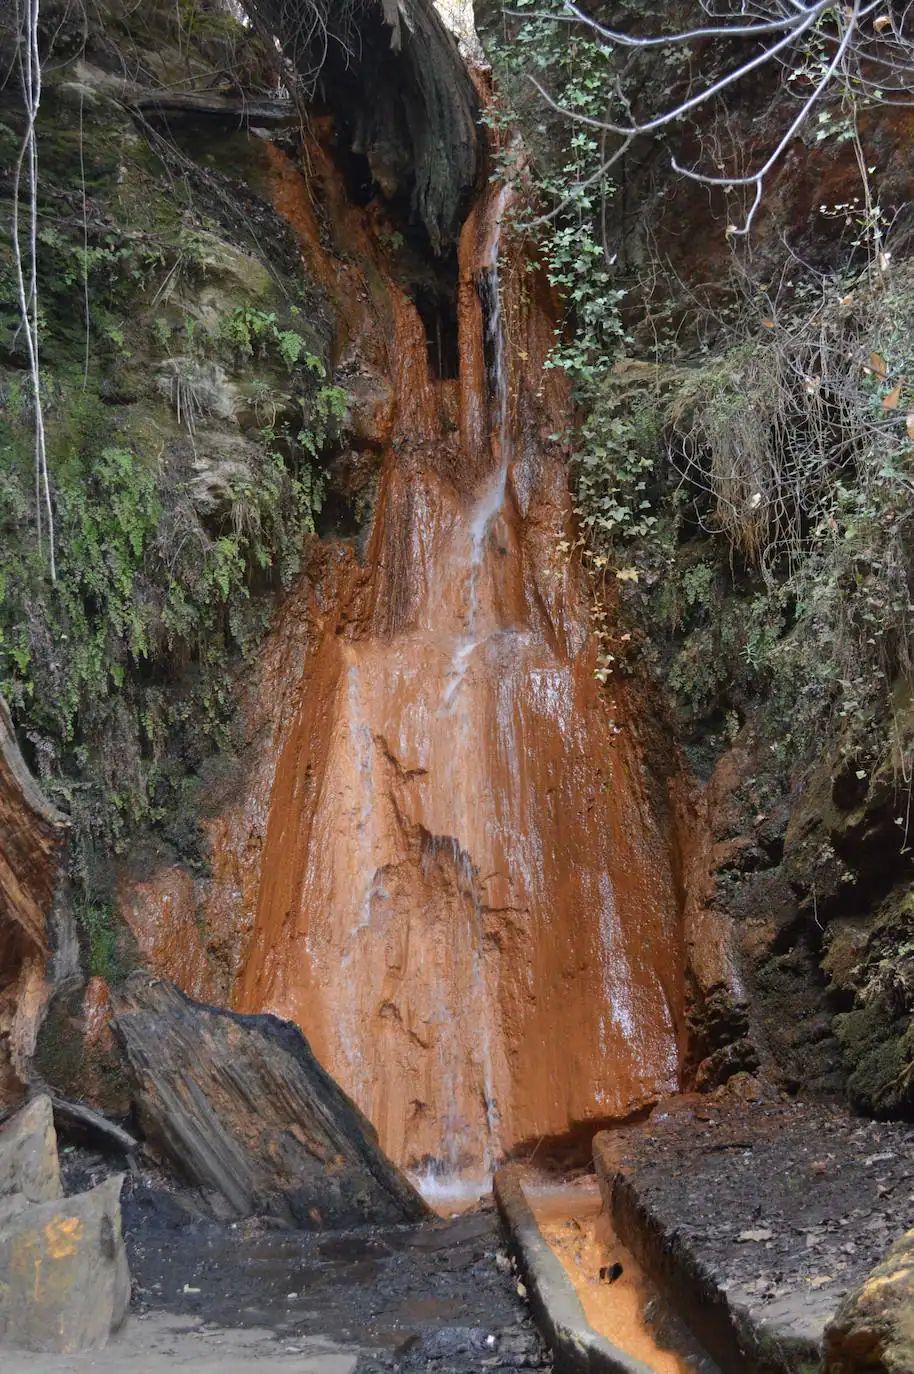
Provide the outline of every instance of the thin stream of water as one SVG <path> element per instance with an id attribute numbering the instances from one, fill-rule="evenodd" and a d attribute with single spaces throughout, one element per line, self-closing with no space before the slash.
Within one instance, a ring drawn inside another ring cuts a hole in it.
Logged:
<path id="1" fill-rule="evenodd" d="M 499 465 L 488 478 L 470 513 L 467 528 L 466 612 L 462 632 L 455 641 L 451 669 L 445 680 L 440 713 L 456 718 L 457 736 L 463 747 L 472 748 L 469 716 L 461 710 L 461 692 L 473 653 L 486 641 L 479 624 L 479 585 L 492 526 L 505 505 L 511 448 L 509 404 L 509 378 L 499 270 L 499 254 L 503 211 L 507 203 L 507 188 L 502 188 L 497 202 L 488 263 L 480 280 L 480 294 L 484 308 L 492 427 L 492 448 Z M 499 1118 L 492 1055 L 491 1003 L 485 977 L 483 908 L 477 874 L 470 858 L 455 841 L 450 841 L 459 886 L 472 907 L 472 947 L 473 999 L 478 1009 L 479 1045 L 487 1138 L 484 1144 L 481 1170 L 469 1177 L 460 1170 L 461 1140 L 453 1139 L 446 1158 L 414 1178 L 424 1195 L 437 1205 L 462 1204 L 487 1192 L 500 1155 Z M 453 1043 L 442 1047 L 443 1055 L 461 1053 L 455 1026 Z"/>

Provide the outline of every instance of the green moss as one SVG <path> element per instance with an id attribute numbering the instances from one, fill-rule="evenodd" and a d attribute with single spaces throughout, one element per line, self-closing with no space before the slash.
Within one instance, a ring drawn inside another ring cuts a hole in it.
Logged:
<path id="1" fill-rule="evenodd" d="M 120 954 L 109 911 L 114 862 L 150 828 L 197 868 L 202 862 L 198 830 L 187 821 L 194 780 L 211 756 L 234 757 L 236 741 L 232 669 L 257 643 L 269 622 L 277 596 L 292 580 L 322 497 L 324 450 L 341 423 L 346 397 L 324 373 L 328 329 L 318 306 L 298 313 L 307 289 L 281 275 L 283 264 L 301 265 L 285 226 L 260 204 L 255 237 L 244 228 L 249 191 L 205 170 L 157 139 L 154 152 L 125 113 L 94 90 L 83 99 L 82 132 L 72 116 L 77 93 L 64 63 L 50 75 L 38 134 L 42 165 L 39 262 L 44 411 L 58 559 L 58 580 L 52 585 L 36 529 L 31 396 L 21 370 L 15 310 L 0 312 L 0 680 L 45 789 L 73 818 L 72 854 L 86 965 L 107 978 L 118 975 Z M 205 413 L 195 434 L 163 384 L 163 367 L 180 382 L 188 360 L 239 372 L 239 384 L 224 384 L 234 398 L 252 392 L 235 418 Z M 180 14 L 170 5 L 144 7 L 137 24 L 170 25 L 216 52 L 237 30 L 205 5 L 187 4 Z M 244 350 L 223 326 L 238 319 L 269 325 Z M 222 463 L 217 500 L 198 499 L 195 483 Z M 0 300 L 13 300 L 11 256 L 0 245 Z M 261 141 L 243 135 L 250 164 L 264 159 Z M 87 225 L 82 227 L 82 167 L 86 172 Z"/>
<path id="2" fill-rule="evenodd" d="M 53 1003 L 40 1029 L 33 1061 L 37 1074 L 63 1097 L 79 1101 L 87 1100 L 115 1114 L 126 1114 L 130 1107 L 130 1089 L 122 1058 L 116 1045 L 98 1041 L 89 1047 L 84 1040 L 80 990 L 73 994 L 59 996 Z"/>
<path id="3" fill-rule="evenodd" d="M 885 1004 L 878 1001 L 837 1016 L 834 1021 L 835 1031 L 841 1045 L 848 1071 L 847 1090 L 852 1104 L 862 1112 L 879 1117 L 910 1116 L 914 1103 L 914 1034 L 909 1015 L 893 1015 Z"/>
<path id="4" fill-rule="evenodd" d="M 40 1077 L 67 1097 L 78 1097 L 86 1054 L 84 1038 L 76 1032 L 71 1019 L 63 1013 L 61 1006 L 56 1004 L 44 1020 L 40 1030 L 33 1061 L 35 1069 Z"/>
<path id="5" fill-rule="evenodd" d="M 318 497 L 304 450 L 292 468 L 271 434 L 247 478 L 236 479 L 216 524 L 206 524 L 192 501 L 180 455 L 159 462 L 162 445 L 126 447 L 124 431 L 99 395 L 97 376 L 83 392 L 80 377 L 57 372 L 47 395 L 49 462 L 56 509 L 58 580 L 52 586 L 33 529 L 30 433 L 25 413 L 0 428 L 0 493 L 5 498 L 0 519 L 5 546 L 0 605 L 0 688 L 41 745 L 39 758 L 47 788 L 76 817 L 83 878 L 89 878 L 88 850 L 120 851 L 138 824 L 161 819 L 178 780 L 170 755 L 177 746 L 191 765 L 210 749 L 232 749 L 232 701 L 226 673 L 229 658 L 251 650 L 269 617 L 271 585 L 290 581 Z M 141 437 L 152 419 L 140 414 L 132 438 Z M 185 731 L 197 735 L 188 753 Z M 265 595 L 251 594 L 260 578 Z"/>
<path id="6" fill-rule="evenodd" d="M 99 904 L 88 904 L 77 910 L 77 921 L 87 946 L 87 957 L 83 964 L 89 976 L 99 976 L 109 983 L 117 982 L 127 972 L 119 942 L 118 928 L 111 907 Z"/>

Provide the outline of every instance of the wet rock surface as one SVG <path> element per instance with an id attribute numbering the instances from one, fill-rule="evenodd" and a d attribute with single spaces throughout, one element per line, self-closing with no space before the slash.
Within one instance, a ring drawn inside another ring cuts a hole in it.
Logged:
<path id="1" fill-rule="evenodd" d="M 130 977 L 116 1000 L 115 1030 L 124 1050 L 139 1118 L 149 1145 L 204 1194 L 215 1213 L 226 1218 L 265 1214 L 283 1222 L 319 1228 L 373 1221 L 395 1222 L 420 1219 L 426 1210 L 420 1197 L 380 1150 L 373 1127 L 318 1063 L 297 1027 L 271 1016 L 240 1016 L 192 1001 L 167 981 L 139 972 Z"/>
<path id="2" fill-rule="evenodd" d="M 418 1225 L 370 1227 L 320 1234 L 288 1230 L 260 1220 L 231 1225 L 203 1218 L 188 1200 L 142 1179 L 130 1185 L 125 1203 L 127 1240 L 134 1277 L 134 1310 L 138 1320 L 158 1321 L 164 1313 L 186 1322 L 203 1321 L 208 1330 L 259 1331 L 261 1359 L 273 1352 L 276 1360 L 313 1349 L 316 1341 L 353 1356 L 358 1374 L 412 1373 L 469 1374 L 488 1368 L 505 1371 L 550 1368 L 542 1345 L 515 1287 L 516 1279 L 495 1264 L 503 1243 L 494 1211 L 488 1210 L 448 1221 L 434 1219 Z"/>
<path id="3" fill-rule="evenodd" d="M 857 1120 L 841 1110 L 787 1103 L 753 1102 L 727 1107 L 694 1099 L 666 1112 L 662 1107 L 645 1124 L 617 1134 L 602 1133 L 595 1140 L 595 1159 L 618 1232 L 724 1368 L 743 1369 L 748 1357 L 761 1369 L 797 1369 L 820 1358 L 824 1329 L 841 1302 L 879 1262 L 899 1233 L 914 1224 L 914 1131 L 908 1126 Z"/>
<path id="4" fill-rule="evenodd" d="M 0 971 L 0 1108 L 17 1100 L 28 1077 L 28 1065 L 48 993 L 46 981 L 47 963 L 56 940 L 52 910 L 58 883 L 61 852 L 69 822 L 45 799 L 20 752 L 6 704 L 0 697 Z"/>
<path id="5" fill-rule="evenodd" d="M 589 1374 L 650 1374 L 650 1366 L 615 1344 L 593 1326 L 585 1313 L 579 1294 L 554 1249 L 544 1236 L 524 1189 L 521 1168 L 509 1165 L 499 1170 L 494 1179 L 494 1193 L 509 1239 L 508 1243 L 530 1294 L 531 1305 L 555 1355 L 559 1368 Z"/>
<path id="6" fill-rule="evenodd" d="M 455 325 L 461 375 L 446 379 L 430 364 L 425 325 L 415 304 L 388 278 L 389 262 L 369 215 L 344 212 L 365 265 L 365 294 L 376 302 L 395 362 L 390 429 L 364 561 L 328 590 L 319 630 L 289 692 L 295 715 L 264 739 L 275 762 L 267 814 L 260 789 L 257 845 L 233 842 L 249 856 L 246 912 L 230 894 L 217 916 L 248 933 L 230 1000 L 237 1010 L 275 1012 L 302 1026 L 318 1058 L 373 1121 L 389 1157 L 418 1175 L 474 1177 L 503 1152 L 639 1110 L 676 1086 L 684 990 L 677 897 L 661 821 L 652 804 L 636 739 L 611 721 L 595 675 L 597 650 L 584 581 L 556 550 L 572 519 L 563 454 L 554 440 L 567 400 L 561 383 L 545 365 L 555 334 L 547 288 L 499 246 L 506 198 L 494 183 L 480 196 L 460 235 Z M 335 223 L 345 190 L 336 174 L 326 182 Z M 304 225 L 306 218 L 286 179 L 280 203 Z M 344 312 L 355 335 L 362 338 L 361 307 Z"/>

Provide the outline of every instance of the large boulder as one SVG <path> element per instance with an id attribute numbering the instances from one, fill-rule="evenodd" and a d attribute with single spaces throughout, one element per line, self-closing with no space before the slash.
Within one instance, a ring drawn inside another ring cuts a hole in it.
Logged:
<path id="1" fill-rule="evenodd" d="M 884 1259 L 873 1269 L 860 1286 L 847 1295 L 826 1330 L 824 1348 L 824 1367 L 827 1374 L 904 1374 L 914 1370 L 914 1230 L 909 1230 L 896 1241 Z"/>
<path id="2" fill-rule="evenodd" d="M 26 1204 L 56 1200 L 63 1196 L 57 1149 L 57 1142 L 51 1101 L 45 1094 L 34 1098 L 0 1129 L 0 1200 L 17 1194 Z"/>
<path id="3" fill-rule="evenodd" d="M 30 1204 L 21 1193 L 0 1200 L 0 1345 L 41 1352 L 69 1353 L 102 1347 L 124 1318 L 130 1295 L 129 1273 L 122 1234 L 119 1198 L 123 1176 L 114 1176 L 90 1191 L 71 1198 Z"/>
<path id="4" fill-rule="evenodd" d="M 137 971 L 127 981 L 116 1003 L 115 1030 L 124 1050 L 138 1115 L 148 1143 L 205 1194 L 218 1216 L 270 1215 L 307 1228 L 350 1225 L 368 1221 L 400 1222 L 421 1218 L 427 1211 L 419 1195 L 381 1151 L 373 1127 L 317 1061 L 298 1028 L 271 1015 L 239 1015 L 193 1001 L 164 980 Z"/>

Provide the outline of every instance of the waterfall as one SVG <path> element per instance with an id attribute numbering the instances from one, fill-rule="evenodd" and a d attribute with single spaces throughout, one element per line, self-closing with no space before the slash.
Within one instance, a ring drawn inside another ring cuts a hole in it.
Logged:
<path id="1" fill-rule="evenodd" d="M 488 474 L 469 514 L 468 525 L 469 540 L 467 585 L 468 589 L 465 631 L 455 645 L 453 664 L 444 693 L 444 705 L 452 710 L 460 687 L 465 677 L 469 660 L 477 646 L 477 627 L 480 572 L 486 543 L 493 522 L 502 509 L 505 501 L 511 449 L 509 418 L 509 376 L 502 304 L 499 258 L 503 220 L 508 206 L 509 189 L 503 185 L 498 194 L 491 238 L 490 259 L 481 268 L 478 279 L 478 288 L 483 311 L 487 381 L 494 413 L 490 425 L 493 453 L 497 459 L 495 471 Z"/>
<path id="2" fill-rule="evenodd" d="M 383 1145 L 433 1200 L 480 1193 L 500 1158 L 543 1137 L 561 1137 L 585 1122 L 624 1117 L 677 1086 L 681 986 L 676 899 L 667 856 L 638 783 L 638 763 L 628 738 L 613 729 L 594 675 L 597 651 L 580 574 L 558 550 L 572 525 L 564 455 L 550 437 L 563 427 L 568 401 L 560 379 L 545 367 L 555 330 L 543 281 L 512 262 L 518 247 L 502 232 L 510 191 L 489 185 L 464 225 L 459 251 L 457 382 L 431 376 L 424 327 L 413 303 L 387 272 L 369 212 L 351 205 L 345 234 L 371 256 L 371 273 L 347 267 L 351 334 L 374 349 L 380 318 L 388 331 L 369 364 L 394 392 L 366 561 L 321 591 L 321 629 L 304 665 L 294 717 L 282 726 L 248 941 L 232 1001 L 241 1010 L 270 1010 L 299 1022 L 320 1059 L 376 1125 Z M 312 233 L 308 270 L 337 284 L 337 265 Z"/>
<path id="3" fill-rule="evenodd" d="M 509 377 L 500 286 L 499 259 L 502 221 L 507 203 L 507 189 L 501 188 L 491 244 L 491 261 L 483 266 L 478 277 L 486 337 L 491 417 L 491 450 L 497 466 L 483 480 L 482 488 L 466 518 L 466 608 L 462 632 L 454 640 L 452 663 L 445 679 L 442 707 L 456 727 L 455 769 L 466 765 L 465 752 L 473 747 L 470 712 L 463 706 L 461 691 L 472 655 L 484 646 L 479 625 L 479 584 L 487 540 L 506 499 L 511 446 L 509 423 Z M 460 1174 L 460 1142 L 454 1140 L 441 1158 L 431 1162 L 415 1180 L 426 1195 L 440 1201 L 483 1193 L 500 1158 L 499 1117 L 492 1053 L 493 1032 L 491 999 L 486 984 L 484 962 L 484 915 L 477 874 L 469 857 L 450 836 L 442 842 L 451 852 L 454 868 L 471 908 L 470 937 L 472 945 L 472 1000 L 478 1009 L 486 1130 L 480 1167 L 467 1178 Z M 444 1042 L 452 1059 L 463 1053 L 458 1037 L 453 1034 Z M 453 833 L 466 833 L 465 817 L 453 816 Z M 460 796 L 459 782 L 453 795 Z"/>

